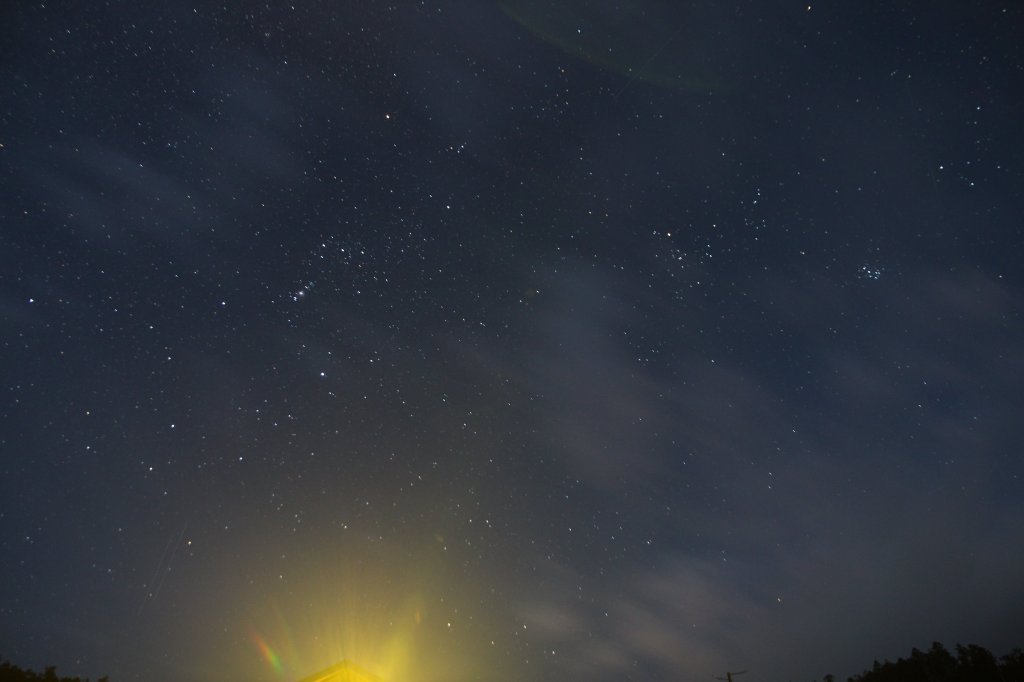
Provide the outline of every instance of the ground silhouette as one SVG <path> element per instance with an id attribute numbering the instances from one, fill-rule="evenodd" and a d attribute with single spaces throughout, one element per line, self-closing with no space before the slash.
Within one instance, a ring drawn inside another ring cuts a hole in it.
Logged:
<path id="1" fill-rule="evenodd" d="M 900 658 L 894 662 L 888 661 L 880 662 L 876 660 L 871 669 L 849 678 L 846 682 L 1024 682 L 1024 651 L 1016 647 L 1009 653 L 997 659 L 989 650 L 974 644 L 955 646 L 955 655 L 938 642 L 934 642 L 926 653 L 914 647 L 908 658 Z M 834 675 L 825 675 L 822 682 L 835 682 Z"/>
<path id="2" fill-rule="evenodd" d="M 56 668 L 52 666 L 46 667 L 42 673 L 38 673 L 31 670 L 22 669 L 3 659 L 0 663 L 0 682 L 90 682 L 89 678 L 71 677 L 62 677 L 57 675 Z M 109 682 L 108 677 L 102 677 L 96 682 Z"/>
<path id="3" fill-rule="evenodd" d="M 870 669 L 848 678 L 846 682 L 1024 682 L 1024 650 L 1015 647 L 1010 653 L 998 658 L 985 648 L 974 644 L 955 646 L 955 655 L 938 642 L 934 642 L 926 653 L 914 647 L 908 658 L 900 658 L 893 662 L 876 660 Z M 5 660 L 0 660 L 0 682 L 90 682 L 88 678 L 58 676 L 55 667 L 46 667 L 42 673 L 22 669 Z M 835 675 L 825 675 L 821 682 L 836 682 Z M 109 677 L 101 677 L 96 682 L 110 682 Z"/>

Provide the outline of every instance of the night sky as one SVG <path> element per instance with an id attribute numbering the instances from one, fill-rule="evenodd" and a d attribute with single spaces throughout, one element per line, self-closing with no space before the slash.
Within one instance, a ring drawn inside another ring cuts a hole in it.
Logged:
<path id="1" fill-rule="evenodd" d="M 1011 0 L 967 2 L 468 0 L 426 2 L 7 2 L 0 23 L 0 652 L 17 665 L 122 682 L 291 681 L 346 658 L 392 682 L 702 680 L 746 668 L 742 682 L 808 682 L 829 672 L 844 677 L 938 641 L 982 644 L 998 655 L 1024 643 L 1024 457 L 1024 6 Z"/>

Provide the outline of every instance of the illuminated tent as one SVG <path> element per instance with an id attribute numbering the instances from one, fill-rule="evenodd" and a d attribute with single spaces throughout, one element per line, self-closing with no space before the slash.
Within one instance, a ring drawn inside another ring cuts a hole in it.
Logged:
<path id="1" fill-rule="evenodd" d="M 299 680 L 299 682 L 383 682 L 380 678 L 352 663 L 344 661 Z"/>

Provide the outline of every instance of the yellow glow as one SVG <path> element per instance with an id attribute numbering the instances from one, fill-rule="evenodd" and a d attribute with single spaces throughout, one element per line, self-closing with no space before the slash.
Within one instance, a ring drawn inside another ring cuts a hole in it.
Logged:
<path id="1" fill-rule="evenodd" d="M 299 681 L 302 682 L 382 682 L 379 678 L 371 674 L 355 665 L 348 662 L 342 662 L 327 669 L 314 674 Z"/>
<path id="2" fill-rule="evenodd" d="M 252 646 L 251 658 L 263 660 L 265 679 L 308 682 L 421 682 L 478 678 L 492 666 L 494 634 L 485 614 L 477 612 L 480 599 L 473 586 L 447 573 L 442 552 L 431 542 L 419 552 L 401 551 L 398 556 L 377 547 L 374 555 L 311 557 L 291 577 L 287 586 L 251 606 L 248 626 L 255 634 L 260 647 Z M 276 653 L 275 660 L 267 656 L 268 649 Z"/>

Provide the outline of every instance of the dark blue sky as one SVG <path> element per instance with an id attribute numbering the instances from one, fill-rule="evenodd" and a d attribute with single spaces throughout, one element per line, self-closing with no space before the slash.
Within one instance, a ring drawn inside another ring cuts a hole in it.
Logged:
<path id="1" fill-rule="evenodd" d="M 0 649 L 15 664 L 121 681 L 293 680 L 345 657 L 393 682 L 460 680 L 701 680 L 746 667 L 749 682 L 808 682 L 829 672 L 843 677 L 935 641 L 980 643 L 1001 654 L 1018 645 L 1024 602 L 1023 320 L 1024 10 L 1015 2 L 852 4 L 539 1 L 185 4 L 170 2 L 24 3 L 0 11 Z"/>

